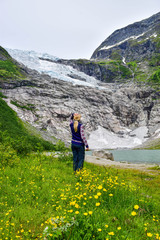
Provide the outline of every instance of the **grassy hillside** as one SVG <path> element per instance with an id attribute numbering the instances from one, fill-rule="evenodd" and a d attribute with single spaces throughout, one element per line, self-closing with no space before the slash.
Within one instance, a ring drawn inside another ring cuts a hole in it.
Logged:
<path id="1" fill-rule="evenodd" d="M 4 100 L 0 97 L 0 143 L 2 148 L 2 144 L 6 146 L 10 147 L 15 150 L 18 154 L 24 154 L 28 153 L 32 151 L 43 150 L 54 150 L 58 148 L 58 145 L 54 145 L 49 142 L 45 141 L 41 138 L 36 137 L 38 136 L 30 135 L 32 134 L 28 132 L 24 126 L 23 122 L 18 118 L 16 113 L 8 106 Z M 59 150 L 61 148 L 60 144 L 59 146 Z M 62 148 L 64 147 L 62 143 Z M 3 97 L 2 93 L 1 96 Z"/>
<path id="2" fill-rule="evenodd" d="M 9 79 L 11 80 L 17 79 L 21 79 L 25 77 L 24 73 L 18 64 L 18 63 L 15 62 L 8 53 L 7 51 L 0 46 L 0 81 L 5 81 Z"/>

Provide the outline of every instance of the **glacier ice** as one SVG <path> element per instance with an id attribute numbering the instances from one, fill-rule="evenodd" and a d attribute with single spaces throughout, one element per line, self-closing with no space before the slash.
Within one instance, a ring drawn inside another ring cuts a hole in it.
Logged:
<path id="1" fill-rule="evenodd" d="M 41 73 L 44 73 L 49 75 L 60 80 L 67 81 L 72 83 L 75 85 L 81 85 L 100 88 L 98 85 L 98 80 L 93 77 L 86 74 L 77 70 L 70 66 L 58 63 L 57 60 L 60 59 L 54 56 L 53 56 L 46 53 L 38 53 L 34 51 L 21 50 L 15 49 L 10 49 L 6 48 L 6 49 L 11 56 L 19 62 L 23 63 L 26 66 L 32 69 L 34 69 Z M 84 79 L 84 81 L 82 80 L 80 79 Z"/>

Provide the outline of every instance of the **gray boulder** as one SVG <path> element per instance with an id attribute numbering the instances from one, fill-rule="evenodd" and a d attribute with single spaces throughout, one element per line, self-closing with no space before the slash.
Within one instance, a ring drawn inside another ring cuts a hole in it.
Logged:
<path id="1" fill-rule="evenodd" d="M 109 152 L 106 150 L 94 150 L 92 154 L 92 155 L 100 158 L 104 158 L 108 160 L 114 161 L 113 154 Z"/>

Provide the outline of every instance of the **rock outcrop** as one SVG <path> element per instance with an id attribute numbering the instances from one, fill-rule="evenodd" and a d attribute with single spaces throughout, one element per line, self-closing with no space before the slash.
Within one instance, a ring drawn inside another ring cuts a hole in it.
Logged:
<path id="1" fill-rule="evenodd" d="M 96 150 L 92 152 L 92 156 L 94 156 L 105 159 L 109 160 L 114 161 L 114 159 L 113 154 L 105 150 Z"/>

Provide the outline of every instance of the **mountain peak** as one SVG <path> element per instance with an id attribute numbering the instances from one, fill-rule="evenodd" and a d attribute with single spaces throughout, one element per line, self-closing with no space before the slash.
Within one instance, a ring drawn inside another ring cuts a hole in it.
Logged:
<path id="1" fill-rule="evenodd" d="M 160 32 L 160 12 L 148 18 L 138 22 L 136 22 L 125 27 L 117 30 L 112 33 L 109 37 L 105 39 L 102 43 L 94 52 L 91 58 L 92 59 L 113 59 L 112 53 L 116 51 L 114 50 L 118 50 L 119 54 L 121 56 L 121 60 L 123 57 L 127 58 L 126 54 L 127 55 L 125 50 L 128 50 L 127 46 L 129 47 L 131 41 L 132 44 L 134 39 L 136 41 L 135 42 L 147 40 L 152 37 L 153 38 L 157 37 Z M 146 47 L 145 45 L 144 48 Z"/>

